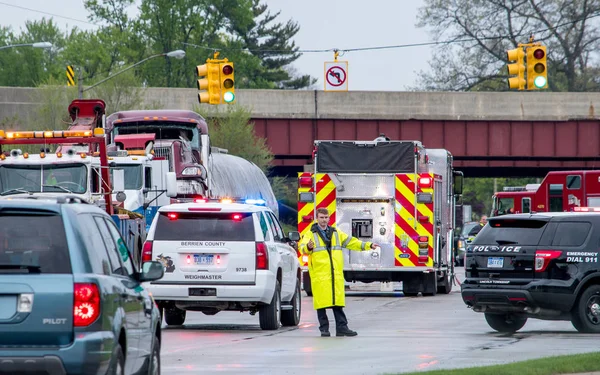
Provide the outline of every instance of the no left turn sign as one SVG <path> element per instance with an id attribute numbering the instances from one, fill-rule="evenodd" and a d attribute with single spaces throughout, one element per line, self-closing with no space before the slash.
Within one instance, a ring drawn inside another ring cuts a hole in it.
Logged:
<path id="1" fill-rule="evenodd" d="M 333 62 L 325 62 L 325 91 L 348 91 L 348 61 L 335 61 Z"/>

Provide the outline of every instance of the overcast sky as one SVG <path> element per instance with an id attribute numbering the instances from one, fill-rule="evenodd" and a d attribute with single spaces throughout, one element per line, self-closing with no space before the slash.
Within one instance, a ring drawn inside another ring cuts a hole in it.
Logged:
<path id="1" fill-rule="evenodd" d="M 430 38 L 426 31 L 415 27 L 417 10 L 423 4 L 423 0 L 264 0 L 272 11 L 281 11 L 280 20 L 294 19 L 300 26 L 300 30 L 294 39 L 300 50 L 343 49 L 399 45 L 428 42 Z M 431 47 L 407 47 L 376 50 L 347 52 L 337 58 L 341 61 L 348 61 L 348 89 L 354 91 L 362 90 L 375 91 L 404 91 L 409 87 L 415 85 L 418 71 L 429 69 L 428 62 L 431 55 Z M 25 21 L 52 17 L 57 24 L 65 30 L 75 26 L 85 29 L 97 28 L 86 20 L 88 14 L 83 5 L 83 0 L 0 0 L 0 25 L 11 26 L 17 32 L 24 27 Z M 324 89 L 324 62 L 333 61 L 333 52 L 306 52 L 293 64 L 298 73 L 309 74 L 318 78 L 317 89 Z M 136 14 L 136 9 L 132 8 L 131 13 Z"/>

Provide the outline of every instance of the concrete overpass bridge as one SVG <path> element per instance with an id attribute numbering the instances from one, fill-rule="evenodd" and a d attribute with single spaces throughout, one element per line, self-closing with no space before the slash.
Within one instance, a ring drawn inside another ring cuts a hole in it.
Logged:
<path id="1" fill-rule="evenodd" d="M 456 168 L 464 171 L 466 177 L 544 176 L 549 170 L 600 168 L 600 115 L 595 112 L 600 106 L 600 93 L 498 92 L 362 92 L 356 91 L 342 92 L 264 90 L 237 90 L 237 102 L 250 110 L 257 135 L 264 137 L 275 156 L 275 173 L 279 175 L 293 175 L 311 160 L 313 140 L 372 140 L 382 132 L 392 139 L 421 140 L 428 148 L 446 148 L 454 155 Z M 194 108 L 197 104 L 197 89 L 147 88 L 144 93 L 144 100 L 147 106 L 170 108 Z M 36 88 L 0 88 L 0 119 L 14 115 L 25 116 L 36 103 L 32 98 Z M 206 106 L 207 112 L 217 115 L 224 113 L 223 106 Z"/>

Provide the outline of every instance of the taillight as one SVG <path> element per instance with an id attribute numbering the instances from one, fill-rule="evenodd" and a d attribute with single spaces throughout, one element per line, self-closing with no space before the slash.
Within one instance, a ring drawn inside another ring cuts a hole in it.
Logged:
<path id="1" fill-rule="evenodd" d="M 431 188 L 432 184 L 432 180 L 431 177 L 420 177 L 418 181 L 420 187 L 423 188 Z"/>
<path id="2" fill-rule="evenodd" d="M 268 269 L 268 253 L 266 244 L 263 242 L 256 242 L 256 269 L 261 269 L 265 270 Z"/>
<path id="3" fill-rule="evenodd" d="M 313 183 L 313 181 L 312 177 L 300 177 L 298 182 L 300 187 L 312 187 Z"/>
<path id="4" fill-rule="evenodd" d="M 419 236 L 418 239 L 418 261 L 421 263 L 427 263 L 429 256 L 429 237 L 427 236 Z"/>
<path id="5" fill-rule="evenodd" d="M 88 326 L 94 322 L 98 317 L 100 313 L 100 297 L 98 287 L 96 284 L 90 283 L 75 283 L 74 288 L 73 323 L 75 327 L 83 327 Z"/>
<path id="6" fill-rule="evenodd" d="M 562 250 L 536 250 L 535 255 L 535 272 L 544 272 L 552 259 L 556 259 L 562 255 Z"/>
<path id="7" fill-rule="evenodd" d="M 142 263 L 148 262 L 152 260 L 153 241 L 149 240 L 144 242 L 142 253 Z"/>

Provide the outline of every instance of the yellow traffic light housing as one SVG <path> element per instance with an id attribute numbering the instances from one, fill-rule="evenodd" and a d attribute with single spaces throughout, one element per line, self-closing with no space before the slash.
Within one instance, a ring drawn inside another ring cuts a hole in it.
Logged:
<path id="1" fill-rule="evenodd" d="M 235 99 L 235 92 L 234 69 L 234 65 L 232 62 L 228 62 L 226 58 L 225 61 L 219 64 L 220 68 L 220 86 L 222 102 L 227 104 L 232 103 Z"/>
<path id="2" fill-rule="evenodd" d="M 220 104 L 221 100 L 219 76 L 219 65 L 207 59 L 207 63 L 196 67 L 196 74 L 202 78 L 197 80 L 197 86 L 200 91 L 198 94 L 199 103 L 212 104 Z"/>
<path id="3" fill-rule="evenodd" d="M 547 62 L 546 47 L 537 45 L 538 46 L 530 46 L 526 47 L 527 55 L 527 89 L 530 90 L 548 89 L 547 68 Z"/>
<path id="4" fill-rule="evenodd" d="M 515 62 L 507 65 L 508 75 L 509 73 L 508 83 L 509 89 L 513 89 L 524 90 L 526 82 L 525 79 L 525 65 L 524 60 L 525 54 L 522 47 L 518 47 L 518 48 L 507 51 L 507 58 L 508 62 Z M 516 77 L 509 77 L 514 76 Z"/>

